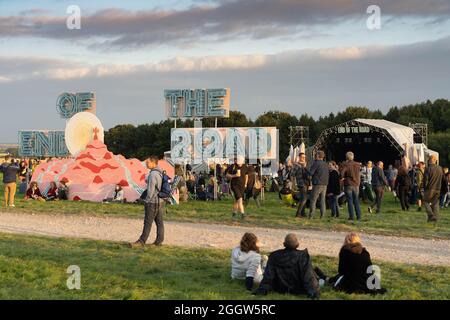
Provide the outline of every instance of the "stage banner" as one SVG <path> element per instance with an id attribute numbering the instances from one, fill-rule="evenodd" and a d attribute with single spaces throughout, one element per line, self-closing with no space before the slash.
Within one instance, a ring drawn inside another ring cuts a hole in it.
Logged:
<path id="1" fill-rule="evenodd" d="M 274 127 L 247 127 L 245 128 L 180 128 L 172 129 L 171 136 L 171 158 L 177 164 L 198 164 L 205 163 L 212 158 L 222 160 L 229 163 L 233 161 L 237 158 L 243 158 L 248 159 L 249 163 L 255 164 L 260 160 L 278 160 L 278 130 Z"/>

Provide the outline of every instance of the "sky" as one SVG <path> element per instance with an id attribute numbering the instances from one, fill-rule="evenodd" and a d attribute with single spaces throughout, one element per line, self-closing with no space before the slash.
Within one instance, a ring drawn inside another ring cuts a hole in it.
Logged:
<path id="1" fill-rule="evenodd" d="M 64 129 L 66 123 L 56 114 L 56 99 L 60 93 L 94 91 L 97 97 L 97 114 L 106 129 L 123 123 L 139 124 L 164 120 L 164 89 L 207 88 L 231 88 L 231 109 L 243 112 L 253 119 L 265 111 L 279 110 L 298 115 L 306 113 L 314 117 L 344 110 L 348 106 L 364 106 L 385 111 L 391 107 L 450 97 L 450 0 L 211 0 L 83 1 L 78 0 L 12 1 L 0 0 L 0 143 L 17 143 L 17 131 L 32 129 Z M 71 4 L 80 8 L 80 29 L 68 29 L 66 23 L 71 14 L 66 11 Z M 367 12 L 368 7 L 374 4 L 380 8 L 380 29 L 368 29 L 367 20 L 371 21 L 372 12 Z"/>

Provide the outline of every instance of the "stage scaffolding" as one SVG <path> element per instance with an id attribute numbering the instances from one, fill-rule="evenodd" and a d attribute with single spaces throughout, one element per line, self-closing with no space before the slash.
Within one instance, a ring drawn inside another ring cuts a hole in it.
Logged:
<path id="1" fill-rule="evenodd" d="M 291 144 L 294 148 L 300 146 L 302 142 L 307 146 L 309 145 L 309 127 L 307 126 L 291 126 L 289 127 L 290 133 L 290 146 Z"/>
<path id="2" fill-rule="evenodd" d="M 409 123 L 409 127 L 413 129 L 417 135 L 418 134 L 421 138 L 421 143 L 428 145 L 428 124 L 424 123 Z"/>

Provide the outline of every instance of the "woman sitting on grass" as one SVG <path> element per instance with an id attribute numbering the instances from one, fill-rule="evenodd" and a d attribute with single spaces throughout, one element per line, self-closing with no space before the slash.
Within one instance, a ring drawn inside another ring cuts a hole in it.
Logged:
<path id="1" fill-rule="evenodd" d="M 267 257 L 260 254 L 260 240 L 252 233 L 245 233 L 242 238 L 239 246 L 232 250 L 231 259 L 231 278 L 245 280 L 245 285 L 248 290 L 252 290 L 253 286 L 254 285 L 258 286 L 263 277 L 263 273 L 267 261 Z"/>
<path id="2" fill-rule="evenodd" d="M 33 181 L 34 182 L 31 182 L 29 187 L 27 191 L 25 196 L 25 200 L 36 200 L 45 202 L 46 201 L 44 197 L 42 195 L 38 186 L 37 182 Z"/>
<path id="3" fill-rule="evenodd" d="M 358 234 L 353 232 L 348 234 L 345 238 L 344 244 L 341 249 L 339 255 L 339 262 L 338 273 L 335 277 L 329 278 L 319 269 L 315 268 L 316 273 L 322 280 L 327 280 L 329 284 L 333 286 L 335 290 L 344 292 L 350 294 L 354 293 L 361 294 L 383 294 L 387 291 L 381 288 L 381 284 L 379 283 L 379 279 L 375 279 L 373 274 L 374 270 L 371 270 L 372 264 L 369 252 L 362 246 L 360 238 Z"/>
<path id="4" fill-rule="evenodd" d="M 53 201 L 58 200 L 58 189 L 56 183 L 52 181 L 50 184 L 50 186 L 46 196 L 46 201 Z"/>

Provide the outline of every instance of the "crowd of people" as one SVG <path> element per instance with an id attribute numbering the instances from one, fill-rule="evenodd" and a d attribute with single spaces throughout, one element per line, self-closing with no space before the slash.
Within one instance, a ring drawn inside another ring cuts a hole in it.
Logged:
<path id="1" fill-rule="evenodd" d="M 186 175 L 181 180 L 179 185 L 180 193 L 180 201 L 194 200 L 207 201 L 222 200 L 230 197 L 234 198 L 232 210 L 232 217 L 245 219 L 245 208 L 253 198 L 258 209 L 261 205 L 260 196 L 264 183 L 260 176 L 260 167 L 256 164 L 246 164 L 244 157 L 237 157 L 233 164 L 221 164 L 211 165 L 208 172 L 201 172 L 197 173 L 188 166 L 185 173 L 177 173 L 181 176 Z"/>
<path id="2" fill-rule="evenodd" d="M 278 173 L 278 182 L 282 187 L 279 192 L 280 196 L 287 204 L 297 207 L 296 216 L 300 218 L 305 217 L 313 218 L 318 202 L 320 210 L 320 218 L 324 216 L 328 204 L 332 217 L 339 217 L 343 202 L 347 202 L 349 220 L 360 220 L 362 215 L 361 200 L 368 204 L 367 209 L 369 213 L 381 213 L 385 190 L 392 192 L 399 200 L 402 210 L 408 211 L 412 204 L 417 205 L 419 212 L 425 207 L 429 222 L 437 221 L 440 208 L 447 208 L 450 202 L 450 176 L 448 168 L 443 168 L 437 165 L 437 156 L 431 155 L 427 167 L 424 162 L 420 162 L 411 167 L 389 165 L 386 171 L 382 161 L 376 162 L 375 167 L 370 160 L 364 165 L 356 161 L 354 152 L 347 152 L 345 161 L 339 164 L 333 161 L 325 162 L 325 155 L 323 151 L 318 151 L 315 159 L 309 166 L 304 153 L 300 154 L 297 162 L 293 164 L 289 161 L 285 164 L 281 164 Z M 305 209 L 309 201 L 309 210 L 308 215 Z"/>
<path id="3" fill-rule="evenodd" d="M 68 188 L 67 181 L 63 179 L 59 183 L 53 182 L 44 190 L 40 190 L 38 183 L 35 181 L 30 181 L 36 167 L 40 164 L 40 160 L 34 159 L 23 159 L 19 161 L 8 156 L 6 156 L 4 161 L 0 166 L 0 171 L 3 175 L 4 192 L 5 200 L 5 205 L 11 207 L 15 207 L 15 197 L 16 193 L 23 195 L 25 200 L 34 200 L 43 202 L 48 201 L 68 200 L 69 189 Z M 19 179 L 19 187 L 17 191 L 17 179 Z"/>
<path id="4" fill-rule="evenodd" d="M 254 233 L 245 233 L 240 241 L 240 245 L 231 251 L 231 279 L 245 280 L 245 288 L 252 291 L 255 287 L 254 295 L 266 295 L 272 291 L 284 294 L 304 294 L 311 298 L 319 298 L 321 286 L 328 285 L 335 290 L 348 293 L 367 294 L 384 294 L 387 290 L 381 287 L 381 279 L 376 273 L 376 268 L 373 266 L 369 252 L 363 247 L 359 235 L 352 232 L 345 237 L 344 243 L 340 250 L 337 274 L 331 277 L 326 275 L 319 267 L 313 267 L 311 259 L 307 249 L 299 250 L 300 242 L 295 234 L 288 234 L 285 238 L 283 243 L 284 249 L 272 252 L 268 257 L 260 253 L 261 242 Z"/>
<path id="5" fill-rule="evenodd" d="M 360 199 L 368 203 L 368 212 L 381 213 L 385 189 L 395 193 L 403 210 L 408 210 L 411 202 L 417 203 L 419 210 L 424 206 L 428 214 L 428 221 L 436 221 L 441 207 L 449 206 L 449 169 L 438 166 L 436 157 L 430 156 L 427 167 L 422 161 L 410 169 L 400 166 L 396 167 L 389 165 L 386 171 L 382 161 L 378 161 L 374 167 L 370 161 L 363 165 L 355 160 L 353 152 L 347 152 L 345 161 L 339 164 L 333 161 L 326 162 L 324 152 L 319 151 L 311 164 L 307 163 L 305 154 L 300 154 L 296 163 L 281 164 L 277 179 L 272 181 L 271 189 L 276 189 L 278 184 L 283 186 L 278 193 L 283 200 L 296 207 L 295 216 L 313 218 L 318 204 L 321 218 L 325 215 L 327 202 L 333 217 L 339 217 L 343 201 L 347 201 L 349 220 L 361 219 L 361 208 Z M 339 254 L 338 273 L 329 277 L 317 266 L 313 266 L 307 249 L 299 250 L 300 243 L 294 234 L 288 234 L 284 240 L 284 249 L 274 251 L 267 257 L 260 253 L 261 242 L 254 233 L 245 233 L 239 245 L 231 251 L 231 278 L 245 280 L 245 287 L 258 295 L 265 295 L 271 291 L 282 293 L 305 294 L 312 298 L 320 297 L 320 288 L 327 285 L 336 290 L 348 293 L 362 293 L 377 294 L 386 292 L 374 276 L 370 254 L 362 245 L 360 237 L 355 233 L 347 234 Z M 267 184 L 267 180 L 261 179 L 258 165 L 245 164 L 244 158 L 238 158 L 231 164 L 212 167 L 210 173 L 197 175 L 189 170 L 186 174 L 187 178 L 180 188 L 185 187 L 196 200 L 216 200 L 231 194 L 234 198 L 232 212 L 233 217 L 245 218 L 245 206 L 253 198 L 260 207 L 259 196 L 261 191 Z M 165 203 L 163 191 L 168 188 L 165 173 L 158 165 L 159 157 L 151 156 L 145 162 L 149 171 L 146 190 L 142 198 L 145 210 L 143 230 L 138 240 L 130 244 L 132 248 L 146 245 L 154 221 L 157 228 L 157 235 L 153 245 L 161 246 L 164 241 L 164 228 L 163 215 Z M 68 188 L 66 181 L 52 182 L 45 192 L 40 191 L 37 181 L 30 181 L 30 167 L 28 163 L 7 158 L 0 168 L 3 175 L 6 205 L 13 206 L 17 176 L 24 178 L 28 185 L 24 193 L 24 199 L 42 201 L 67 200 Z M 124 202 L 124 191 L 118 184 L 105 202 Z M 202 198 L 201 193 L 204 188 L 207 197 Z"/>
<path id="6" fill-rule="evenodd" d="M 246 164 L 244 158 L 238 156 L 232 164 L 223 164 L 211 165 L 208 172 L 194 172 L 189 166 L 183 172 L 175 171 L 181 180 L 178 186 L 180 201 L 196 200 L 203 201 L 213 201 L 233 197 L 232 217 L 244 219 L 246 215 L 246 207 L 253 198 L 258 209 L 261 205 L 261 190 L 278 192 L 280 198 L 287 204 L 296 208 L 295 216 L 299 218 L 314 218 L 318 206 L 320 213 L 320 219 L 324 217 L 327 207 L 334 218 L 340 217 L 345 203 L 347 204 L 349 220 L 361 220 L 363 203 L 367 204 L 367 212 L 380 214 L 382 211 L 384 192 L 392 192 L 398 200 L 402 210 L 407 211 L 415 204 L 420 212 L 424 206 L 430 222 L 437 221 L 440 209 L 449 207 L 450 201 L 450 176 L 448 168 L 441 168 L 438 164 L 435 156 L 430 156 L 427 167 L 424 162 L 415 163 L 410 169 L 398 164 L 388 164 L 387 169 L 381 160 L 374 164 L 371 160 L 364 164 L 355 161 L 355 155 L 351 152 L 346 153 L 346 161 L 338 164 L 333 161 L 326 162 L 324 151 L 318 151 L 314 160 L 309 164 L 305 154 L 301 153 L 295 163 L 289 161 L 280 164 L 276 177 L 261 177 L 259 164 Z M 36 159 L 23 159 L 19 161 L 7 157 L 0 167 L 5 187 L 5 201 L 7 206 L 14 206 L 14 196 L 16 192 L 16 178 L 19 178 L 19 194 L 23 194 L 25 199 L 43 201 L 68 200 L 68 181 L 54 182 L 43 190 L 31 178 L 35 169 L 41 162 Z M 121 186 L 117 185 L 104 202 L 123 203 L 127 201 Z"/>

